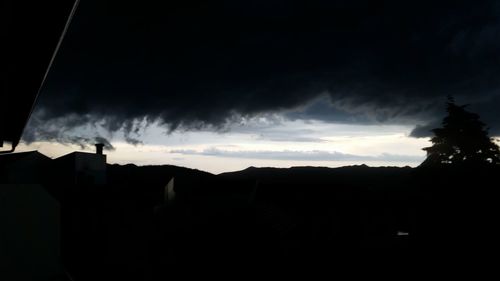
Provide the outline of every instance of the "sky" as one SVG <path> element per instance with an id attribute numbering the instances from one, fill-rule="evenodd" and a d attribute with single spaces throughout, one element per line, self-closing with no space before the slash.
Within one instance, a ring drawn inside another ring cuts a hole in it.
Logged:
<path id="1" fill-rule="evenodd" d="M 430 129 L 437 127 L 444 116 L 446 97 L 452 95 L 459 104 L 466 104 L 488 124 L 492 136 L 500 135 L 498 110 L 500 105 L 500 4 L 496 1 L 459 0 L 455 1 L 322 1 L 318 0 L 300 1 L 269 0 L 239 1 L 158 1 L 101 0 L 81 2 L 52 67 L 19 147 L 19 151 L 35 149 L 54 157 L 76 150 L 91 151 L 93 142 L 105 142 L 109 163 L 168 164 L 190 167 L 217 173 L 242 169 L 251 166 L 326 166 L 333 167 L 366 163 L 375 166 L 416 166 L 426 158 L 422 147 L 429 146 Z"/>

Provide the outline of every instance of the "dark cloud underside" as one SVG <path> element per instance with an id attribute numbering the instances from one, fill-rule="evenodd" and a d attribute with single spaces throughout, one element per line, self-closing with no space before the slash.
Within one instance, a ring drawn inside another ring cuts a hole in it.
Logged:
<path id="1" fill-rule="evenodd" d="M 67 127 L 101 121 L 110 132 L 122 128 L 130 133 L 137 132 L 141 120 L 146 122 L 156 120 L 173 130 L 178 127 L 197 128 L 209 125 L 217 127 L 236 116 L 251 116 L 259 113 L 298 110 L 291 118 L 311 118 L 336 122 L 412 122 L 424 124 L 441 118 L 444 99 L 449 94 L 456 96 L 458 102 L 470 102 L 496 132 L 498 118 L 494 112 L 499 108 L 500 64 L 500 10 L 496 1 L 271 1 L 133 1 L 82 1 L 58 56 L 38 106 L 38 126 L 31 125 L 31 131 L 53 120 L 63 120 L 69 115 L 83 118 L 69 118 Z M 325 92 L 331 99 L 323 110 L 307 110 L 303 107 Z"/>

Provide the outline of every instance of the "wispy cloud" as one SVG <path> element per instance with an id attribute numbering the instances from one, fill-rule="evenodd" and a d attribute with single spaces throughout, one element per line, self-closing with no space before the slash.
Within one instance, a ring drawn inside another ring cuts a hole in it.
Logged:
<path id="1" fill-rule="evenodd" d="M 324 140 L 320 138 L 309 137 L 303 136 L 298 136 L 288 135 L 288 136 L 284 134 L 282 135 L 269 135 L 261 134 L 256 138 L 259 140 L 278 142 L 301 142 L 318 143 L 327 142 L 327 140 Z"/>
<path id="2" fill-rule="evenodd" d="M 237 151 L 220 149 L 213 147 L 201 151 L 193 150 L 177 149 L 168 151 L 171 153 L 186 155 L 194 155 L 211 156 L 233 158 L 258 159 L 279 160 L 312 161 L 373 161 L 396 162 L 417 162 L 425 160 L 422 156 L 404 155 L 385 153 L 376 156 L 360 155 L 349 154 L 333 151 L 311 150 L 313 151 L 299 151 L 289 150 L 273 151 L 261 150 L 257 151 L 245 150 L 241 150 Z"/>

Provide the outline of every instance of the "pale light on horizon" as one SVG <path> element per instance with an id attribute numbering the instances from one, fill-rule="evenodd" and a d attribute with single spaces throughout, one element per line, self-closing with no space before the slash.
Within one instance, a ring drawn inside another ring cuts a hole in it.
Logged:
<path id="1" fill-rule="evenodd" d="M 192 132 L 176 133 L 166 136 L 153 132 L 154 137 L 145 138 L 144 144 L 132 145 L 120 139 L 110 141 L 116 150 L 105 151 L 108 163 L 113 164 L 160 165 L 173 165 L 202 170 L 213 173 L 219 173 L 244 169 L 250 166 L 259 167 L 275 167 L 310 166 L 335 167 L 365 164 L 369 166 L 418 166 L 425 158 L 425 152 L 421 149 L 429 145 L 429 138 L 412 138 L 402 129 L 407 129 L 400 126 L 384 126 L 363 128 L 359 126 L 331 125 L 319 124 L 320 128 L 312 126 L 316 131 L 307 135 L 313 140 L 304 141 L 296 136 L 300 130 L 295 127 L 286 129 L 286 134 L 294 136 L 295 138 L 277 140 L 270 138 L 283 136 L 272 136 L 268 138 L 263 134 L 235 132 L 220 133 L 212 132 Z M 56 158 L 74 151 L 95 152 L 94 148 L 90 147 L 83 149 L 79 145 L 42 141 L 28 144 L 21 142 L 16 151 L 38 150 L 49 157 Z"/>

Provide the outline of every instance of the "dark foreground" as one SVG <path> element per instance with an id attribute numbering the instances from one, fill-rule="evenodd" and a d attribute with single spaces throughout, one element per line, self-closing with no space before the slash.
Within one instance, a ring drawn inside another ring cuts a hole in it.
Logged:
<path id="1" fill-rule="evenodd" d="M 393 253 L 401 256 L 416 253 L 432 256 L 439 253 L 462 253 L 468 250 L 478 250 L 491 248 L 496 221 L 495 182 L 498 174 L 496 169 L 472 169 L 468 167 L 453 169 L 370 168 L 364 166 L 335 169 L 320 168 L 264 169 L 250 168 L 240 172 L 211 176 L 175 177 L 175 200 L 154 202 L 153 198 L 164 198 L 164 186 L 152 184 L 142 186 L 121 174 L 124 167 L 112 166 L 108 168 L 111 187 L 129 189 L 133 195 L 127 198 L 126 191 L 120 191 L 124 199 L 118 204 L 124 204 L 123 211 L 130 214 L 120 216 L 112 228 L 104 219 L 102 225 L 89 233 L 78 233 L 87 237 L 88 246 L 77 243 L 81 248 L 73 253 L 79 253 L 72 264 L 76 267 L 84 266 L 75 272 L 96 275 L 84 260 L 93 260 L 97 271 L 112 274 L 121 273 L 122 277 L 155 278 L 165 273 L 166 268 L 188 265 L 214 264 L 301 264 L 316 260 L 356 259 L 356 254 L 377 253 Z M 103 199 L 94 207 L 111 210 L 113 199 Z M 104 240 L 102 233 L 105 224 L 109 232 Z"/>
<path id="2" fill-rule="evenodd" d="M 147 167 L 107 165 L 107 184 L 68 186 L 58 182 L 45 183 L 49 190 L 61 203 L 61 252 L 63 268 L 77 280 L 161 280 L 177 269 L 187 266 L 193 269 L 203 265 L 230 267 L 235 266 L 268 266 L 287 265 L 289 269 L 309 263 L 323 262 L 334 268 L 339 265 L 338 260 L 360 265 L 360 260 L 366 258 L 373 262 L 386 253 L 400 258 L 421 255 L 428 259 L 444 254 L 448 256 L 462 255 L 466 252 L 492 251 L 496 245 L 497 206 L 496 185 L 499 169 L 494 167 L 388 168 L 371 168 L 364 166 L 346 167 L 337 169 L 304 167 L 286 169 L 264 168 L 249 168 L 239 172 L 217 175 L 171 166 L 151 166 Z M 53 279 L 64 280 L 64 275 Z"/>

